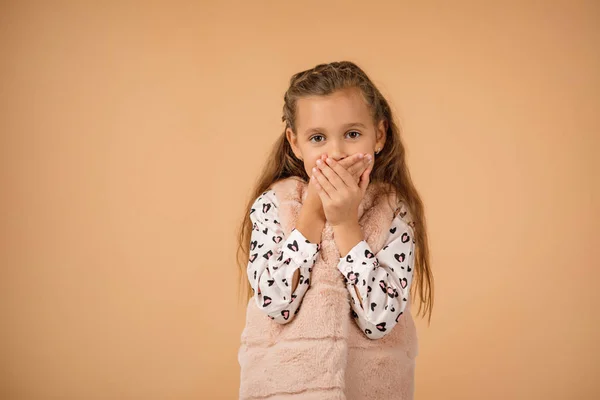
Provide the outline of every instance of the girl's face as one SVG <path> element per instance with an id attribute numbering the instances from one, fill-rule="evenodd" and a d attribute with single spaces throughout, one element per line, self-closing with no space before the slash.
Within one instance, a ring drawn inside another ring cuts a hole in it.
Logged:
<path id="1" fill-rule="evenodd" d="M 297 102 L 296 113 L 296 124 L 297 132 L 293 132 L 289 127 L 286 131 L 286 136 L 297 158 L 302 159 L 308 176 L 312 175 L 312 168 L 316 166 L 316 161 L 323 153 L 337 161 L 359 152 L 373 156 L 375 150 L 383 148 L 385 141 L 385 134 L 387 127 L 386 121 L 381 121 L 378 126 L 374 126 L 370 113 L 359 89 L 355 88 L 349 88 L 337 91 L 327 96 L 313 96 L 301 98 Z"/>

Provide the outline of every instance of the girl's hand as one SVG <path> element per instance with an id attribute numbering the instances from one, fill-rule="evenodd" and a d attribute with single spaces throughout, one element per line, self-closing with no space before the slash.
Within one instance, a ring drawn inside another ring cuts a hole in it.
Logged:
<path id="1" fill-rule="evenodd" d="M 315 186 L 322 202 L 324 213 L 327 220 L 333 226 L 342 225 L 351 222 L 357 222 L 358 216 L 358 208 L 369 183 L 369 176 L 373 166 L 372 161 L 368 162 L 368 166 L 360 176 L 358 183 L 349 171 L 331 158 L 327 158 L 326 163 L 317 161 L 317 167 L 313 169 L 313 174 L 310 180 Z"/>
<path id="2" fill-rule="evenodd" d="M 337 162 L 340 165 L 350 172 L 355 179 L 358 184 L 359 181 L 362 174 L 369 166 L 367 158 L 366 159 L 367 154 L 357 153 Z M 326 157 L 322 160 L 325 161 Z"/>
<path id="3" fill-rule="evenodd" d="M 366 154 L 360 153 L 356 153 L 338 162 L 338 164 L 348 170 L 355 179 L 357 183 L 360 181 L 360 177 L 369 165 L 367 161 Z M 312 180 L 309 180 L 308 191 L 307 197 L 304 204 L 313 209 L 317 214 L 319 218 L 325 219 L 324 211 L 321 200 L 318 194 L 316 186 L 312 184 Z M 320 160 L 324 163 L 327 157 L 327 152 L 321 155 Z"/>
<path id="4" fill-rule="evenodd" d="M 305 207 L 311 210 L 319 221 L 325 221 L 326 219 L 323 208 L 322 202 L 318 193 L 316 186 L 314 184 L 312 179 L 309 179 L 307 191 L 307 196 L 303 204 L 303 208 Z M 326 157 L 323 153 L 320 158 L 321 162 L 325 162 Z"/>

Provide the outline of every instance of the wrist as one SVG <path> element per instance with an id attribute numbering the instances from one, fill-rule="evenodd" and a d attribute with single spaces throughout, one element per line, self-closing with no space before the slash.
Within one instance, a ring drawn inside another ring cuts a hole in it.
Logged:
<path id="1" fill-rule="evenodd" d="M 360 228 L 360 223 L 359 225 L 358 219 L 347 219 L 334 224 L 331 224 L 332 228 L 340 230 L 343 229 L 349 229 L 353 230 L 356 228 Z"/>
<path id="2" fill-rule="evenodd" d="M 340 257 L 347 255 L 351 249 L 364 239 L 364 236 L 358 220 L 347 220 L 334 225 L 333 224 L 334 235 L 334 239 L 340 253 Z"/>
<path id="3" fill-rule="evenodd" d="M 316 217 L 324 222 L 326 218 L 322 204 L 319 198 L 314 198 L 308 195 L 305 201 L 302 206 L 302 208 L 313 214 Z"/>

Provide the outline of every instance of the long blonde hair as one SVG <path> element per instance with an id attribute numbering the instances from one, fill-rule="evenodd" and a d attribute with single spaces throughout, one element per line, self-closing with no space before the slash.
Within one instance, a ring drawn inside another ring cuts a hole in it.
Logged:
<path id="1" fill-rule="evenodd" d="M 384 147 L 376 157 L 373 169 L 370 175 L 370 182 L 387 182 L 393 187 L 399 199 L 404 200 L 414 220 L 415 248 L 414 276 L 410 291 L 414 293 L 413 286 L 417 289 L 419 304 L 417 316 L 424 307 L 423 315 L 428 313 L 430 322 L 433 305 L 433 276 L 430 266 L 428 242 L 424 209 L 423 203 L 413 183 L 406 163 L 405 150 L 399 131 L 387 101 L 362 69 L 352 62 L 342 61 L 318 65 L 313 68 L 295 74 L 291 77 L 289 87 L 285 94 L 282 121 L 286 123 L 283 131 L 274 144 L 244 210 L 243 218 L 238 230 L 238 246 L 237 253 L 238 273 L 241 298 L 246 302 L 254 295 L 246 273 L 249 257 L 249 246 L 253 226 L 248 213 L 255 199 L 269 188 L 274 182 L 292 176 L 300 177 L 304 182 L 308 182 L 309 178 L 305 171 L 302 161 L 295 156 L 286 137 L 286 127 L 296 133 L 296 102 L 300 97 L 318 95 L 328 95 L 338 90 L 348 88 L 359 88 L 369 108 L 375 125 L 382 120 L 387 121 L 386 141 Z"/>

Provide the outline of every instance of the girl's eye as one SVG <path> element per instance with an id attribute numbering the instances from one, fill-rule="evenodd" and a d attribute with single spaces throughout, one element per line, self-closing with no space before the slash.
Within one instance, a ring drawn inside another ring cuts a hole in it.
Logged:
<path id="1" fill-rule="evenodd" d="M 309 141 L 314 143 L 320 143 L 321 141 L 321 140 L 314 142 L 313 139 L 318 137 L 323 138 L 323 135 L 317 134 L 319 135 L 315 135 L 310 138 Z M 349 134 L 353 134 L 351 133 L 357 134 L 351 139 L 355 139 L 357 138 L 361 135 L 363 135 L 360 132 L 356 131 L 351 131 L 347 133 Z"/>

